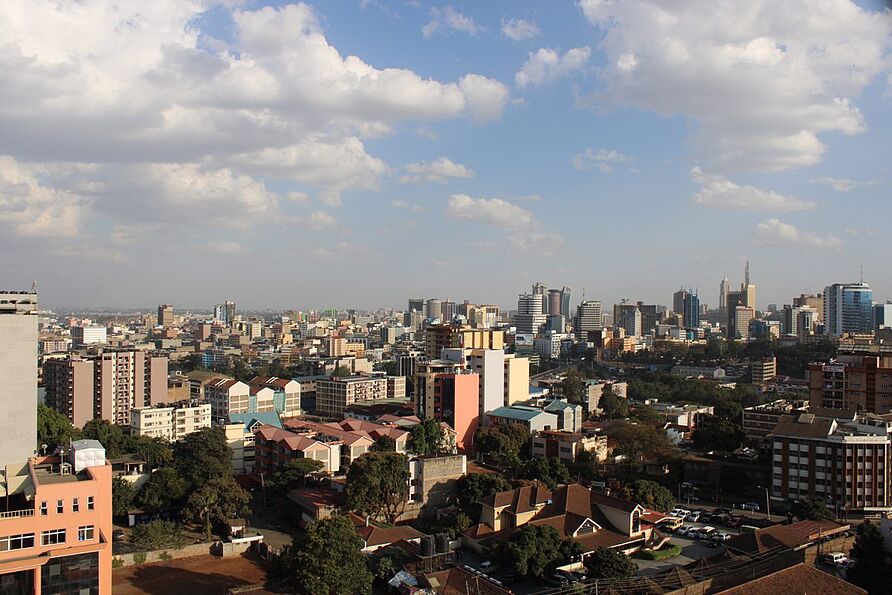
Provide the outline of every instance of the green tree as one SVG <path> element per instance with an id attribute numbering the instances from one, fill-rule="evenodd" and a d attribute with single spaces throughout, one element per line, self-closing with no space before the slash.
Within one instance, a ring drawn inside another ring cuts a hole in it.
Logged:
<path id="1" fill-rule="evenodd" d="M 742 446 L 745 435 L 741 427 L 724 420 L 716 416 L 706 415 L 701 418 L 692 436 L 693 443 L 696 448 L 709 451 L 715 450 L 724 451 L 734 451 Z"/>
<path id="2" fill-rule="evenodd" d="M 346 497 L 348 506 L 359 514 L 367 514 L 377 518 L 383 517 L 390 523 L 394 523 L 404 509 L 407 501 L 409 473 L 405 454 L 391 452 L 369 452 L 361 456 L 350 465 L 347 477 Z"/>
<path id="3" fill-rule="evenodd" d="M 595 578 L 628 578 L 636 576 L 638 571 L 637 565 L 623 553 L 603 547 L 599 547 L 590 555 L 586 558 L 584 562 L 590 577 Z"/>
<path id="4" fill-rule="evenodd" d="M 323 462 L 308 458 L 296 458 L 287 461 L 283 464 L 279 466 L 277 470 L 270 479 L 268 483 L 269 487 L 284 496 L 289 491 L 299 485 L 305 485 L 306 476 L 310 474 L 321 470 L 324 466 Z"/>
<path id="5" fill-rule="evenodd" d="M 173 451 L 170 445 L 165 439 L 156 437 L 139 436 L 130 438 L 126 446 L 128 451 L 136 454 L 145 461 L 149 469 L 156 469 L 162 467 L 171 465 L 173 462 Z"/>
<path id="6" fill-rule="evenodd" d="M 607 430 L 607 436 L 616 440 L 618 446 L 617 451 L 626 457 L 630 463 L 637 464 L 643 459 L 668 459 L 675 453 L 676 449 L 668 440 L 664 431 L 660 428 L 648 425 L 620 422 L 612 424 Z"/>
<path id="7" fill-rule="evenodd" d="M 627 418 L 629 414 L 628 401 L 617 394 L 612 384 L 608 384 L 604 388 L 598 403 L 598 407 L 602 410 L 605 416 L 609 419 Z"/>
<path id="8" fill-rule="evenodd" d="M 203 525 L 206 539 L 211 539 L 213 523 L 222 524 L 230 519 L 239 517 L 249 512 L 250 495 L 236 483 L 232 475 L 224 475 L 210 480 L 196 490 L 188 497 L 184 510 L 184 515 L 194 523 Z"/>
<path id="9" fill-rule="evenodd" d="M 675 500 L 671 491 L 663 486 L 653 481 L 647 480 L 637 480 L 625 487 L 625 495 L 626 499 L 640 504 L 643 506 L 662 512 L 667 512 L 673 508 L 675 504 Z"/>
<path id="10" fill-rule="evenodd" d="M 484 498 L 496 493 L 512 489 L 511 484 L 501 475 L 494 473 L 469 473 L 458 480 L 456 486 L 458 504 L 472 519 L 479 519 L 479 502 Z"/>
<path id="11" fill-rule="evenodd" d="M 530 435 L 526 428 L 519 424 L 510 424 L 502 426 L 485 426 L 478 428 L 475 437 L 475 443 L 477 447 L 478 453 L 504 469 L 514 469 L 520 465 L 521 458 L 525 457 L 529 449 Z"/>
<path id="12" fill-rule="evenodd" d="M 518 471 L 517 478 L 522 479 L 537 480 L 546 484 L 550 489 L 554 489 L 558 484 L 567 484 L 570 479 L 569 471 L 564 463 L 560 460 L 556 458 L 534 458 L 524 462 Z"/>
<path id="13" fill-rule="evenodd" d="M 825 502 L 816 498 L 802 498 L 794 502 L 791 506 L 790 513 L 795 517 L 801 520 L 832 520 L 834 516 L 833 512 L 827 508 Z"/>
<path id="14" fill-rule="evenodd" d="M 589 450 L 580 449 L 577 454 L 575 462 L 571 465 L 570 469 L 571 477 L 578 477 L 580 480 L 588 482 L 600 476 L 601 472 L 599 463 L 595 454 Z"/>
<path id="15" fill-rule="evenodd" d="M 548 573 L 553 572 L 556 567 L 570 562 L 573 558 L 582 554 L 583 550 L 582 545 L 571 539 L 562 539 L 559 533 L 553 527 L 547 526 L 526 524 L 507 541 L 503 549 L 503 556 L 507 564 L 516 572 L 521 575 L 540 577 Z"/>
<path id="16" fill-rule="evenodd" d="M 439 422 L 431 417 L 423 421 L 412 428 L 412 448 L 415 453 L 419 455 L 424 455 L 435 454 L 443 450 L 443 445 L 444 439 L 443 430 Z"/>
<path id="17" fill-rule="evenodd" d="M 403 550 L 397 547 L 386 548 L 382 551 L 375 553 L 369 561 L 370 565 L 374 573 L 374 577 L 384 583 L 390 580 L 397 572 L 403 568 L 407 555 Z"/>
<path id="18" fill-rule="evenodd" d="M 176 467 L 179 472 L 193 488 L 199 487 L 212 478 L 227 475 L 232 476 L 231 451 L 227 443 L 223 430 L 218 428 L 206 428 L 189 434 L 175 444 L 174 451 L 174 458 Z"/>
<path id="19" fill-rule="evenodd" d="M 84 426 L 82 433 L 83 439 L 91 439 L 99 441 L 105 449 L 106 453 L 109 458 L 116 458 L 123 454 L 126 438 L 121 427 L 110 423 L 109 421 L 101 419 L 94 419 L 87 422 Z"/>
<path id="20" fill-rule="evenodd" d="M 575 368 L 570 368 L 561 382 L 560 387 L 560 391 L 562 395 L 568 402 L 576 404 L 583 403 L 586 389 L 586 381 L 584 376 Z"/>
<path id="21" fill-rule="evenodd" d="M 297 543 L 289 549 L 290 581 L 296 592 L 304 592 L 310 595 L 342 595 L 353 594 L 360 595 L 370 593 L 373 579 L 362 550 L 363 542 L 356 534 L 352 522 L 342 516 L 334 516 L 312 523 Z"/>
<path id="22" fill-rule="evenodd" d="M 112 479 L 112 503 L 113 515 L 115 518 L 125 516 L 133 504 L 136 492 L 132 483 L 120 476 L 117 476 Z"/>
<path id="23" fill-rule="evenodd" d="M 885 549 L 884 539 L 879 527 L 867 520 L 856 529 L 856 538 L 850 553 L 851 557 L 855 559 L 855 565 L 847 571 L 847 579 L 852 583 L 864 589 L 871 594 L 888 593 L 888 589 L 892 576 L 889 566 L 889 556 Z"/>
<path id="24" fill-rule="evenodd" d="M 373 447 L 372 447 L 375 451 L 384 452 L 396 452 L 396 443 L 394 439 L 389 435 L 383 434 L 376 439 Z"/>
<path id="25" fill-rule="evenodd" d="M 339 366 L 332 372 L 331 377 L 333 378 L 346 377 L 351 375 L 351 372 L 349 368 L 345 366 Z"/>
<path id="26" fill-rule="evenodd" d="M 174 467 L 163 467 L 153 472 L 136 495 L 136 504 L 149 511 L 158 511 L 169 507 L 183 499 L 187 492 L 189 486 L 186 480 L 182 478 Z"/>
<path id="27" fill-rule="evenodd" d="M 39 451 L 46 444 L 46 452 L 51 454 L 57 446 L 67 446 L 70 440 L 76 440 L 81 432 L 73 426 L 65 415 L 43 404 L 39 404 L 37 411 L 37 447 Z"/>
<path id="28" fill-rule="evenodd" d="M 132 545 L 141 550 L 146 551 L 165 549 L 174 549 L 182 547 L 186 540 L 181 526 L 171 521 L 155 520 L 134 527 L 129 540 Z"/>

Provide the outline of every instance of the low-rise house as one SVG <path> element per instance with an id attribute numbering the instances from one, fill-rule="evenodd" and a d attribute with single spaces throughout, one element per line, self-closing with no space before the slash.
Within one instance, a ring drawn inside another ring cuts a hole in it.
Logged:
<path id="1" fill-rule="evenodd" d="M 672 367 L 671 374 L 675 376 L 679 376 L 687 378 L 698 378 L 718 380 L 725 378 L 726 374 L 724 369 L 720 367 L 707 367 L 683 365 L 677 365 Z"/>
<path id="2" fill-rule="evenodd" d="M 804 563 L 813 564 L 821 552 L 841 551 L 848 552 L 854 541 L 849 525 L 826 520 L 820 521 L 805 520 L 786 525 L 776 525 L 737 535 L 726 543 L 727 550 L 738 555 L 757 556 L 773 552 L 783 552 L 787 564 Z"/>
<path id="3" fill-rule="evenodd" d="M 578 455 L 583 450 L 591 452 L 597 461 L 602 462 L 607 461 L 608 455 L 607 436 L 593 435 L 588 436 L 578 432 L 546 430 L 533 433 L 531 444 L 531 453 L 533 457 L 542 458 L 557 458 L 567 463 L 574 463 Z"/>
<path id="4" fill-rule="evenodd" d="M 409 525 L 401 525 L 390 527 L 379 527 L 370 523 L 366 523 L 356 528 L 356 533 L 363 542 L 362 553 L 370 553 L 389 546 L 397 542 L 402 541 L 413 543 L 420 543 L 423 534 Z"/>
<path id="5" fill-rule="evenodd" d="M 581 431 L 583 421 L 585 421 L 585 416 L 582 406 L 576 404 L 572 404 L 563 399 L 555 399 L 546 404 L 543 408 L 543 411 L 555 414 L 557 418 L 558 427 L 555 429 L 571 432 L 577 432 Z"/>
<path id="6" fill-rule="evenodd" d="M 555 429 L 559 428 L 557 415 L 537 408 L 528 406 L 515 405 L 499 407 L 486 413 L 486 417 L 488 425 L 504 425 L 515 424 L 524 426 L 529 432 Z"/>

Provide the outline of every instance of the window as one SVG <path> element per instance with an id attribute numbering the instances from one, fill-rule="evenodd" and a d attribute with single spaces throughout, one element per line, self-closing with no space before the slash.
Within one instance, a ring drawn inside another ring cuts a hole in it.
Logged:
<path id="1" fill-rule="evenodd" d="M 46 501 L 42 501 L 40 505 L 40 512 L 41 516 L 47 516 L 48 512 L 48 505 Z"/>
<path id="2" fill-rule="evenodd" d="M 80 526 L 78 529 L 78 541 L 88 541 L 94 538 L 94 525 L 89 525 L 87 526 Z"/>
<path id="3" fill-rule="evenodd" d="M 73 498 L 72 503 L 72 511 L 76 513 L 79 512 L 79 498 Z"/>
<path id="4" fill-rule="evenodd" d="M 26 549 L 34 547 L 34 533 L 28 533 L 26 534 L 22 534 L 0 537 L 0 552 L 4 551 L 8 551 Z"/>
<path id="5" fill-rule="evenodd" d="M 57 529 L 55 530 L 43 531 L 41 542 L 43 546 L 56 544 L 65 543 L 66 539 L 66 529 Z"/>
<path id="6" fill-rule="evenodd" d="M 56 508 L 57 514 L 63 514 L 64 512 L 64 502 L 62 499 L 58 499 L 60 500 L 57 500 L 57 504 Z"/>
<path id="7" fill-rule="evenodd" d="M 92 496 L 88 496 L 87 503 L 88 510 L 94 510 L 94 497 Z"/>

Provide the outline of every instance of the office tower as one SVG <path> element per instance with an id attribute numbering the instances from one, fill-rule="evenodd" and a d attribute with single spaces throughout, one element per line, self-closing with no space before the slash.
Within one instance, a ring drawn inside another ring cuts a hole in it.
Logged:
<path id="1" fill-rule="evenodd" d="M 578 338 L 582 340 L 587 340 L 589 332 L 603 329 L 602 321 L 601 302 L 594 300 L 587 300 L 579 304 L 574 322 L 574 330 Z"/>
<path id="2" fill-rule="evenodd" d="M 172 305 L 168 304 L 163 304 L 158 306 L 158 317 L 157 324 L 166 328 L 174 325 L 174 310 Z"/>
<path id="3" fill-rule="evenodd" d="M 642 320 L 641 325 L 643 334 L 647 334 L 652 333 L 656 327 L 663 319 L 665 315 L 665 307 L 660 305 L 646 304 L 639 302 L 637 304 L 638 309 L 641 313 Z"/>
<path id="4" fill-rule="evenodd" d="M 457 314 L 457 310 L 456 303 L 450 300 L 445 300 L 441 302 L 441 310 L 442 318 L 444 322 L 451 322 L 455 318 Z"/>
<path id="5" fill-rule="evenodd" d="M 727 277 L 724 277 L 720 283 L 719 300 L 719 308 L 721 316 L 727 316 L 727 308 L 728 294 L 730 290 L 730 283 Z"/>
<path id="6" fill-rule="evenodd" d="M 843 283 L 835 284 L 825 287 L 823 295 L 825 334 L 834 337 L 838 337 L 845 333 L 867 333 L 872 332 L 872 291 L 868 283 L 860 282 L 858 283 Z"/>
<path id="7" fill-rule="evenodd" d="M 426 314 L 427 318 L 434 320 L 442 319 L 442 308 L 441 301 L 438 299 L 432 298 L 427 300 L 426 305 Z"/>
<path id="8" fill-rule="evenodd" d="M 44 365 L 45 400 L 47 405 L 59 411 L 78 427 L 93 419 L 104 419 L 112 423 L 130 426 L 130 409 L 135 408 L 167 402 L 168 360 L 166 356 L 130 348 L 105 348 L 94 354 L 47 360 Z"/>
<path id="9" fill-rule="evenodd" d="M 548 315 L 546 325 L 546 332 L 550 333 L 552 332 L 561 334 L 566 332 L 566 321 L 563 315 L 557 314 L 559 315 Z"/>
<path id="10" fill-rule="evenodd" d="M 750 323 L 755 317 L 755 310 L 746 306 L 737 306 L 734 310 L 734 317 L 731 325 L 729 329 L 729 338 L 733 339 L 737 338 L 748 339 L 750 335 Z"/>
<path id="11" fill-rule="evenodd" d="M 681 288 L 673 294 L 673 312 L 677 314 L 683 314 L 684 310 L 684 302 L 687 291 L 683 288 Z"/>
<path id="12" fill-rule="evenodd" d="M 517 333 L 529 335 L 539 333 L 544 327 L 547 321 L 547 316 L 544 312 L 543 302 L 544 298 L 544 293 L 534 293 L 532 294 L 520 294 L 518 298 L 518 312 L 514 319 Z"/>
<path id="13" fill-rule="evenodd" d="M 424 312 L 424 306 L 425 300 L 422 298 L 410 298 L 408 301 L 408 307 L 407 311 L 411 313 L 412 312 Z"/>
<path id="14" fill-rule="evenodd" d="M 215 304 L 213 311 L 213 319 L 221 322 L 225 322 L 225 308 L 223 304 Z"/>
<path id="15" fill-rule="evenodd" d="M 560 315 L 562 308 L 562 290 L 554 289 L 549 289 L 547 296 L 547 304 L 546 313 L 550 316 Z"/>
<path id="16" fill-rule="evenodd" d="M 808 365 L 809 403 L 811 408 L 821 407 L 834 409 L 853 410 L 882 415 L 892 412 L 892 356 L 884 355 L 843 354 L 839 355 L 828 363 L 816 363 Z"/>
<path id="17" fill-rule="evenodd" d="M 732 331 L 736 328 L 736 309 L 740 306 L 744 306 L 742 294 L 740 291 L 729 291 L 726 299 L 727 317 L 725 321 L 726 333 L 728 339 L 734 339 L 736 334 Z"/>
<path id="18" fill-rule="evenodd" d="M 500 315 L 500 310 L 498 306 L 494 305 L 481 305 L 475 306 L 469 309 L 468 322 L 473 326 L 479 328 L 488 328 L 495 325 Z"/>
<path id="19" fill-rule="evenodd" d="M 877 303 L 873 305 L 873 311 L 872 326 L 875 332 L 881 328 L 887 328 L 892 327 L 892 302 L 888 301 L 885 303 Z"/>
<path id="20" fill-rule="evenodd" d="M 37 361 L 38 328 L 37 297 L 36 291 L 0 291 L 0 376 L 3 388 L 0 394 L 0 465 L 23 463 L 35 452 L 36 439 L 37 382 L 38 378 Z"/>
<path id="21" fill-rule="evenodd" d="M 640 311 L 634 306 L 630 309 L 626 309 L 622 311 L 622 315 L 619 323 L 615 323 L 614 325 L 624 329 L 627 336 L 632 337 L 640 337 L 642 334 L 642 320 Z"/>
<path id="22" fill-rule="evenodd" d="M 743 305 L 753 309 L 755 311 L 757 307 L 756 304 L 756 286 L 750 282 L 750 271 L 749 262 L 747 259 L 745 267 L 745 271 L 744 282 L 741 286 L 741 300 Z"/>
<path id="23" fill-rule="evenodd" d="M 504 331 L 500 330 L 478 329 L 455 324 L 438 324 L 429 326 L 425 331 L 425 356 L 430 360 L 441 358 L 442 349 L 472 349 L 476 348 L 487 349 L 504 349 Z"/>
<path id="24" fill-rule="evenodd" d="M 683 302 L 683 317 L 685 328 L 690 329 L 695 329 L 699 327 L 700 307 L 699 298 L 696 290 L 691 289 L 685 294 Z"/>
<path id="25" fill-rule="evenodd" d="M 819 317 L 819 312 L 810 307 L 805 306 L 800 308 L 797 317 L 797 335 L 800 339 L 804 339 L 815 334 L 815 328 L 818 323 Z"/>
<path id="26" fill-rule="evenodd" d="M 817 323 L 823 322 L 824 300 L 822 294 L 807 294 L 803 293 L 798 298 L 793 298 L 792 303 L 793 306 L 813 308 L 817 313 Z"/>
<path id="27" fill-rule="evenodd" d="M 107 343 L 107 328 L 102 325 L 96 325 L 93 324 L 84 326 L 74 326 L 70 328 L 73 346 L 77 348 L 83 347 L 89 345 L 99 345 Z"/>
<path id="28" fill-rule="evenodd" d="M 226 301 L 224 304 L 224 309 L 226 318 L 224 322 L 227 324 L 233 324 L 236 318 L 236 305 L 234 301 Z"/>
<path id="29" fill-rule="evenodd" d="M 794 336 L 799 336 L 799 328 L 798 324 L 801 307 L 790 305 L 788 304 L 783 306 L 783 331 L 785 335 Z"/>
<path id="30" fill-rule="evenodd" d="M 473 349 L 467 357 L 467 365 L 470 370 L 479 376 L 479 415 L 482 416 L 485 412 L 493 410 L 505 404 L 505 354 L 503 350 Z"/>
<path id="31" fill-rule="evenodd" d="M 566 320 L 570 320 L 571 316 L 571 308 L 570 304 L 571 296 L 571 288 L 564 286 L 561 291 L 561 313 Z"/>
<path id="32" fill-rule="evenodd" d="M 532 284 L 532 295 L 540 295 L 545 296 L 547 289 L 546 285 L 539 282 Z"/>

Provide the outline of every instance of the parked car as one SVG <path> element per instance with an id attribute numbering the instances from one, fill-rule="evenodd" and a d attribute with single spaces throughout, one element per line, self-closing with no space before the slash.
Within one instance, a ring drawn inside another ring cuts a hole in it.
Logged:
<path id="1" fill-rule="evenodd" d="M 669 531 L 673 531 L 677 529 L 683 525 L 683 518 L 672 516 L 663 519 L 657 523 L 658 528 Z"/>
<path id="2" fill-rule="evenodd" d="M 721 532 L 717 532 L 711 536 L 711 540 L 715 542 L 725 542 L 729 541 L 732 537 L 732 535 L 728 533 Z"/>
<path id="3" fill-rule="evenodd" d="M 686 514 L 685 520 L 691 522 L 698 522 L 700 517 L 702 513 L 699 511 L 692 511 L 692 512 L 687 515 Z"/>
<path id="4" fill-rule="evenodd" d="M 675 508 L 668 513 L 672 516 L 683 518 L 692 511 L 686 509 L 680 508 Z"/>
<path id="5" fill-rule="evenodd" d="M 556 573 L 549 576 L 543 577 L 541 579 L 542 582 L 548 585 L 556 587 L 565 587 L 569 585 L 570 581 L 566 577 Z"/>
<path id="6" fill-rule="evenodd" d="M 848 564 L 849 559 L 844 553 L 840 552 L 831 552 L 824 555 L 824 561 L 825 563 L 837 566 L 841 566 L 844 564 Z"/>
<path id="7" fill-rule="evenodd" d="M 113 541 L 120 542 L 124 541 L 125 539 L 125 534 L 123 530 L 121 529 L 114 529 L 112 533 L 112 535 Z"/>
<path id="8" fill-rule="evenodd" d="M 730 517 L 726 524 L 729 528 L 737 528 L 741 526 L 742 522 L 742 518 L 740 517 Z"/>
<path id="9" fill-rule="evenodd" d="M 500 568 L 496 564 L 491 561 L 485 561 L 480 564 L 480 570 L 486 574 L 490 574 L 498 570 Z"/>
<path id="10" fill-rule="evenodd" d="M 732 514 L 732 510 L 728 508 L 718 508 L 713 511 L 717 514 L 724 514 L 728 515 Z"/>
<path id="11" fill-rule="evenodd" d="M 740 505 L 740 510 L 746 510 L 754 512 L 759 512 L 760 510 L 759 504 L 754 502 L 745 503 Z"/>
<path id="12" fill-rule="evenodd" d="M 685 536 L 691 531 L 695 528 L 689 525 L 683 525 L 676 530 L 676 534 L 680 536 Z"/>
<path id="13" fill-rule="evenodd" d="M 573 573 L 568 571 L 558 571 L 554 573 L 564 577 L 571 583 L 575 583 L 580 581 L 580 578 Z"/>
<path id="14" fill-rule="evenodd" d="M 696 534 L 697 539 L 705 540 L 710 538 L 716 531 L 715 527 L 710 526 L 706 526 L 699 529 Z"/>

